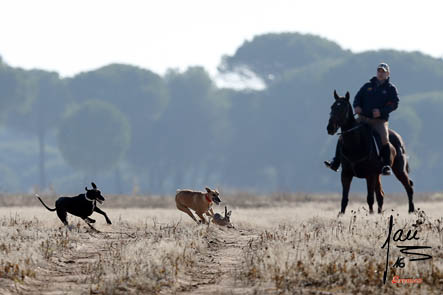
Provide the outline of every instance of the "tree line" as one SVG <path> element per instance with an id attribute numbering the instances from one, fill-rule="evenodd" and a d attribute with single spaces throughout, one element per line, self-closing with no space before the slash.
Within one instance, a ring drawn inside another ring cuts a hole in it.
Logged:
<path id="1" fill-rule="evenodd" d="M 163 76 L 149 70 L 122 64 L 113 64 L 64 79 L 54 72 L 13 68 L 0 59 L 0 168 L 1 176 L 0 191 L 10 192 L 29 191 L 35 186 L 41 190 L 51 188 L 59 192 L 74 192 L 92 179 L 112 193 L 172 193 L 178 188 L 197 188 L 211 185 L 230 190 L 271 191 L 339 191 L 339 176 L 325 169 L 321 162 L 333 155 L 336 137 L 327 136 L 326 127 L 333 90 L 343 93 L 349 90 L 352 95 L 375 74 L 376 65 L 383 60 L 391 65 L 391 81 L 398 87 L 400 98 L 399 109 L 392 114 L 390 126 L 403 136 L 410 156 L 412 176 L 420 190 L 434 191 L 443 189 L 438 164 L 442 157 L 443 140 L 438 134 L 439 119 L 443 113 L 443 61 L 420 53 L 385 50 L 353 53 L 328 40 L 316 36 L 293 33 L 259 35 L 243 43 L 233 55 L 221 57 L 219 73 L 239 75 L 249 79 L 252 74 L 262 81 L 266 88 L 260 90 L 220 88 L 203 67 L 190 67 L 184 71 L 170 70 Z M 395 182 L 387 179 L 384 186 L 389 190 L 402 190 Z"/>

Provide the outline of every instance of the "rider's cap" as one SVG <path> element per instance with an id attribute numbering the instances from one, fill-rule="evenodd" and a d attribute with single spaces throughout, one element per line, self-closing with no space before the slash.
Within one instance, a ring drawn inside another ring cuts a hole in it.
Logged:
<path id="1" fill-rule="evenodd" d="M 382 69 L 386 72 L 390 72 L 389 65 L 386 63 L 380 63 L 377 68 L 378 71 L 378 69 Z"/>

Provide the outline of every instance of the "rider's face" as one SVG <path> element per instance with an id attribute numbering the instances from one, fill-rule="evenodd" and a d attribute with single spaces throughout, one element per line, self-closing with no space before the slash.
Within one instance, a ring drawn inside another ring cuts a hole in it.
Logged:
<path id="1" fill-rule="evenodd" d="M 389 72 L 385 71 L 382 69 L 378 69 L 377 72 L 377 79 L 382 82 L 386 80 L 389 76 Z"/>

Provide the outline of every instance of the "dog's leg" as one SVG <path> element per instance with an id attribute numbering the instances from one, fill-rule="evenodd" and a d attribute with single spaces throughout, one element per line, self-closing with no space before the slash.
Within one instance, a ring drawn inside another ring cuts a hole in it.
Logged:
<path id="1" fill-rule="evenodd" d="M 83 219 L 88 226 L 94 231 L 97 232 L 101 232 L 99 231 L 90 224 L 89 219 L 90 218 L 85 218 Z"/>
<path id="2" fill-rule="evenodd" d="M 213 218 L 214 214 L 212 207 L 208 210 L 210 211 L 210 216 L 212 216 Z"/>
<path id="3" fill-rule="evenodd" d="M 197 212 L 196 213 L 200 218 L 202 223 L 205 224 L 206 224 L 206 220 L 203 215 L 203 213 Z"/>
<path id="4" fill-rule="evenodd" d="M 94 210 L 96 212 L 103 215 L 105 217 L 106 221 L 108 224 L 112 224 L 112 223 L 108 217 L 106 213 L 97 207 L 95 207 Z"/>
<path id="5" fill-rule="evenodd" d="M 95 223 L 96 221 L 95 220 L 88 217 L 84 218 L 87 219 L 88 222 L 91 223 Z"/>
<path id="6" fill-rule="evenodd" d="M 67 216 L 67 212 L 65 210 L 58 208 L 57 209 L 57 214 L 60 220 L 62 221 L 65 226 L 68 226 Z"/>
<path id="7" fill-rule="evenodd" d="M 189 209 L 189 208 L 186 207 L 180 204 L 176 203 L 177 208 L 182 211 L 186 213 L 197 223 L 199 223 L 198 221 L 193 214 Z"/>

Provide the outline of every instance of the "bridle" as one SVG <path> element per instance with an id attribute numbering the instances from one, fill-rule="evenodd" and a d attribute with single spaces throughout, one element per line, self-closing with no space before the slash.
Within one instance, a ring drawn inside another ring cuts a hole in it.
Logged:
<path id="1" fill-rule="evenodd" d="M 344 125 L 349 115 L 350 109 L 350 107 L 348 103 L 345 102 L 345 104 L 347 104 L 346 111 L 346 112 L 343 118 L 340 118 L 341 120 L 338 119 L 336 114 L 333 114 L 331 109 L 330 116 L 330 120 L 333 119 L 335 124 L 337 124 L 340 129 L 342 125 Z"/>
<path id="2" fill-rule="evenodd" d="M 359 159 L 353 161 L 347 157 L 344 153 L 342 149 L 340 151 L 341 156 L 347 161 L 350 163 L 351 168 L 355 175 L 357 175 L 355 168 L 356 165 L 369 159 L 371 155 L 372 150 L 372 146 L 370 146 L 370 149 L 368 153 L 363 157 Z M 339 128 L 343 128 L 342 127 L 348 118 L 351 107 L 350 107 L 348 103 L 345 115 L 342 123 L 340 120 L 337 120 L 336 116 L 332 116 L 332 112 L 330 115 L 332 119 L 333 117 L 335 121 Z M 347 130 L 337 133 L 338 136 L 348 134 L 362 127 L 364 125 L 362 124 L 357 124 L 357 125 Z M 358 114 L 352 114 L 353 117 L 357 115 Z"/>
<path id="3" fill-rule="evenodd" d="M 337 133 L 338 136 L 349 133 L 356 130 L 357 129 L 358 129 L 364 125 L 361 124 L 359 124 L 347 130 L 343 131 L 339 133 Z M 354 116 L 356 115 L 358 114 L 354 114 Z"/>

